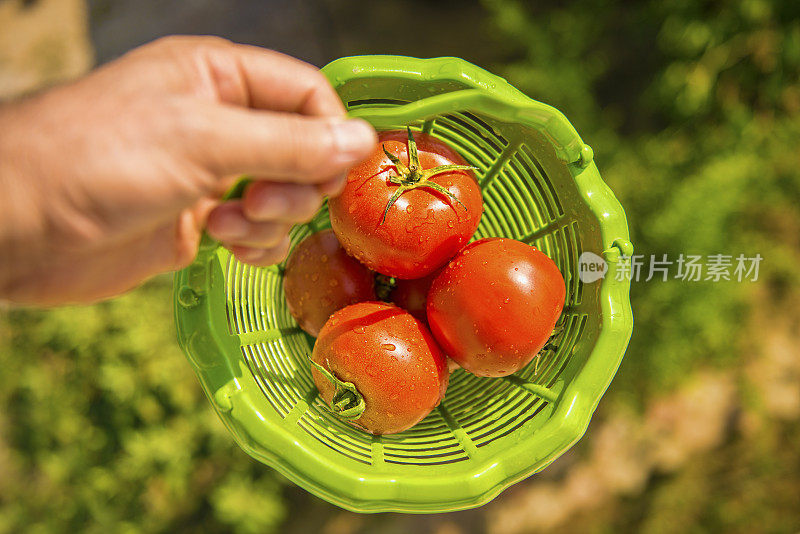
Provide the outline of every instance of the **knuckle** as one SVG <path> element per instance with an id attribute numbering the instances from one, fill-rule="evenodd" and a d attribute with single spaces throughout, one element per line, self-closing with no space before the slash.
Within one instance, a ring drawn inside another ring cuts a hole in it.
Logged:
<path id="1" fill-rule="evenodd" d="M 309 76 L 308 74 L 309 91 L 313 92 L 319 90 L 332 90 L 330 83 L 325 75 L 320 70 L 315 67 L 309 65 Z"/>
<path id="2" fill-rule="evenodd" d="M 231 41 L 221 37 L 208 35 L 209 36 L 177 35 L 168 35 L 157 39 L 151 42 L 151 46 L 156 48 L 173 49 L 182 49 L 193 48 L 199 46 L 206 46 L 213 47 L 226 46 L 232 44 Z"/>
<path id="3" fill-rule="evenodd" d="M 264 196 L 264 189 L 261 182 L 256 182 L 249 185 L 242 197 L 242 209 L 245 216 L 251 220 L 258 221 L 261 216 L 261 206 Z"/>
<path id="4" fill-rule="evenodd" d="M 274 220 L 274 215 L 267 206 L 269 205 L 269 199 L 274 196 L 273 184 L 264 182 L 256 182 L 250 186 L 243 196 L 242 203 L 242 209 L 245 216 L 253 222 L 262 222 Z"/>

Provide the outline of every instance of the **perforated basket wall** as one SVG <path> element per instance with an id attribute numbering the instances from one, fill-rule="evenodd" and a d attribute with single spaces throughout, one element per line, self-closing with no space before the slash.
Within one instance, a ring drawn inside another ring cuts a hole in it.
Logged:
<path id="1" fill-rule="evenodd" d="M 175 278 L 175 308 L 179 340 L 219 416 L 245 451 L 326 500 L 354 511 L 447 512 L 482 505 L 508 486 L 545 467 L 580 438 L 620 362 L 632 330 L 628 281 L 615 279 L 618 257 L 632 254 L 624 211 L 597 173 L 590 150 L 559 111 L 525 97 L 503 80 L 460 59 L 446 58 L 423 60 L 391 56 L 367 56 L 339 59 L 323 69 L 354 116 L 364 117 L 380 129 L 409 126 L 440 138 L 459 151 L 470 164 L 478 167 L 486 209 L 475 237 L 506 236 L 533 244 L 553 258 L 566 278 L 567 298 L 560 333 L 526 369 L 506 379 L 478 378 L 458 369 L 453 375 L 444 402 L 420 424 L 400 434 L 375 438 L 333 417 L 317 395 L 307 361 L 315 340 L 298 329 L 284 304 L 281 267 L 255 268 L 239 263 L 213 241 L 204 239 L 195 262 Z M 583 252 L 592 252 L 609 262 L 606 278 L 585 284 L 580 281 L 578 260 Z M 330 224 L 325 206 L 311 223 L 293 228 L 293 244 Z"/>

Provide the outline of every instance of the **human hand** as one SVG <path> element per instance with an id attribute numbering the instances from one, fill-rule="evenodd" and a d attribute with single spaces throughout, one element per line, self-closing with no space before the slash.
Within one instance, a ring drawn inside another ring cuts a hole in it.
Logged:
<path id="1" fill-rule="evenodd" d="M 280 261 L 288 250 L 290 225 L 310 219 L 326 194 L 337 194 L 343 188 L 346 170 L 368 155 L 377 141 L 373 129 L 363 121 L 346 119 L 338 96 L 318 69 L 279 53 L 208 37 L 169 37 L 138 48 L 76 82 L 0 109 L 0 297 L 19 303 L 46 305 L 93 301 L 126 291 L 154 274 L 187 266 L 194 257 L 203 227 L 244 262 L 265 266 Z M 218 198 L 240 174 L 255 178 L 240 200 L 221 203 Z"/>

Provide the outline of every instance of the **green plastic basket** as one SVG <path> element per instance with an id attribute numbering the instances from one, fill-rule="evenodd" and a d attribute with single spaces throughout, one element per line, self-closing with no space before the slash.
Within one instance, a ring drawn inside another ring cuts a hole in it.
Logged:
<path id="1" fill-rule="evenodd" d="M 175 313 L 179 340 L 216 412 L 245 451 L 321 498 L 353 511 L 444 512 L 484 505 L 507 487 L 544 468 L 581 438 L 601 397 L 616 372 L 632 332 L 629 281 L 615 279 L 619 257 L 633 253 L 623 209 L 599 175 L 590 150 L 560 111 L 526 97 L 504 80 L 458 58 L 419 59 L 393 56 L 367 56 L 338 59 L 323 69 L 353 116 L 363 117 L 380 130 L 410 126 L 444 140 L 476 168 L 483 189 L 485 211 L 475 237 L 506 236 L 533 244 L 553 258 L 566 278 L 567 300 L 556 337 L 526 369 L 505 379 L 480 378 L 459 370 L 453 372 L 445 400 L 424 421 L 399 435 L 371 436 L 332 416 L 318 395 L 307 361 L 315 340 L 299 329 L 286 308 L 282 288 L 282 267 L 256 268 L 240 263 L 209 238 L 204 238 L 195 261 L 175 277 Z M 604 279 L 584 284 L 579 277 L 579 258 L 587 251 L 605 258 L 610 267 Z M 293 244 L 330 225 L 324 206 L 311 223 L 292 229 Z"/>

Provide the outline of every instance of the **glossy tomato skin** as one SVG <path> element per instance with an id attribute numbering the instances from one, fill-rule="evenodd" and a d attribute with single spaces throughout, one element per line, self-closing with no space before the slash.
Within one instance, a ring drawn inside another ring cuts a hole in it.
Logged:
<path id="1" fill-rule="evenodd" d="M 335 311 L 354 303 L 375 300 L 374 273 L 347 254 L 340 244 L 332 230 L 328 229 L 311 235 L 296 246 L 287 260 L 283 283 L 287 305 L 290 312 L 302 329 L 313 336 L 317 336 L 324 324 Z"/>
<path id="2" fill-rule="evenodd" d="M 434 281 L 428 294 L 427 314 L 431 330 L 444 351 L 464 369 L 479 376 L 496 377 L 508 375 L 518 371 L 530 362 L 547 342 L 564 307 L 566 292 L 564 280 L 555 263 L 546 255 L 534 247 L 515 240 L 500 238 L 476 240 L 459 253 Z"/>
<path id="3" fill-rule="evenodd" d="M 449 378 L 444 355 L 425 325 L 403 310 L 391 304 L 379 302 L 365 302 L 349 306 L 333 314 L 320 333 L 313 350 L 312 359 L 327 369 L 341 381 L 353 383 L 364 398 L 366 409 L 354 424 L 373 434 L 389 434 L 404 431 L 420 421 L 441 402 L 446 390 Z M 312 366 L 313 378 L 324 401 L 330 405 L 335 389 L 325 377 Z"/>
<path id="4" fill-rule="evenodd" d="M 398 306 L 412 314 L 415 317 L 427 325 L 427 314 L 426 305 L 427 295 L 430 288 L 439 271 L 435 272 L 421 278 L 406 280 L 398 279 L 389 296 L 390 300 Z"/>
<path id="5" fill-rule="evenodd" d="M 397 280 L 395 287 L 390 294 L 391 301 L 403 309 L 407 311 L 420 321 L 427 325 L 427 294 L 434 280 L 438 275 L 440 271 L 435 272 L 422 278 L 409 280 Z M 459 368 L 459 366 L 455 361 L 447 356 L 447 362 L 449 373 Z"/>
<path id="6" fill-rule="evenodd" d="M 407 135 L 406 131 L 389 131 L 379 133 L 379 143 L 371 156 L 349 172 L 345 188 L 341 195 L 328 201 L 332 226 L 348 253 L 376 272 L 402 279 L 420 278 L 441 267 L 468 242 L 478 226 L 483 210 L 481 192 L 472 171 L 452 171 L 435 176 L 431 179 L 451 192 L 466 208 L 439 192 L 426 188 L 413 189 L 403 193 L 389 210 L 383 223 L 383 213 L 392 195 L 398 186 L 389 182 L 389 177 L 396 174 L 395 168 L 383 151 L 382 146 L 408 164 Z M 416 132 L 415 137 L 422 169 L 426 169 L 441 165 L 467 164 L 454 150 L 429 135 Z"/>

